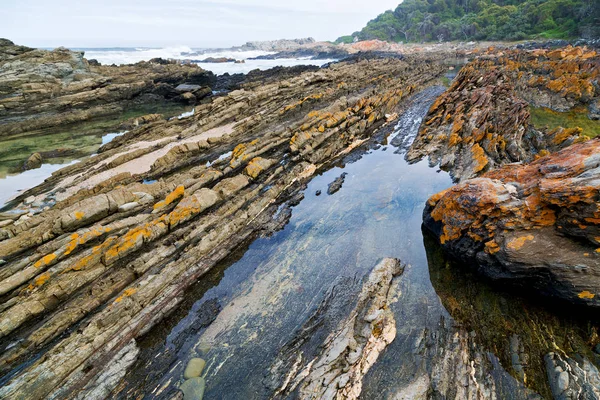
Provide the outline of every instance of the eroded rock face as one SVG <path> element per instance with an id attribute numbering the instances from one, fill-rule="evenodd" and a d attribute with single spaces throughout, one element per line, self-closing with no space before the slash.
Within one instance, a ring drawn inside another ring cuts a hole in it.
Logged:
<path id="1" fill-rule="evenodd" d="M 548 107 L 560 111 L 568 110 L 576 106 L 587 107 L 593 115 L 600 93 L 595 83 L 600 73 L 600 57 L 596 52 L 581 48 L 568 48 L 551 51 L 546 50 L 524 51 L 516 50 L 500 52 L 494 50 L 463 67 L 451 86 L 432 106 L 416 139 L 407 156 L 408 161 L 416 161 L 428 156 L 431 163 L 449 171 L 455 180 L 463 181 L 507 163 L 533 160 L 537 156 L 547 154 L 584 140 L 579 129 L 538 130 L 532 127 L 529 105 Z"/>
<path id="2" fill-rule="evenodd" d="M 517 164 L 507 165 L 430 197 L 424 213 L 424 225 L 438 236 L 443 247 L 452 254 L 475 265 L 481 273 L 495 280 L 511 282 L 524 288 L 576 303 L 596 307 L 600 307 L 600 139 L 594 139 L 573 145 L 556 153 L 541 158 L 527 165 Z"/>
<path id="3" fill-rule="evenodd" d="M 185 83 L 191 83 L 205 86 L 214 84 L 216 79 L 212 73 L 203 70 L 194 65 L 182 65 L 170 62 L 161 64 L 152 62 L 141 62 L 134 65 L 116 66 L 103 66 L 96 63 L 90 64 L 84 57 L 84 53 L 60 48 L 51 51 L 35 49 L 18 46 L 4 39 L 0 44 L 0 135 L 7 136 L 25 133 L 51 127 L 58 127 L 95 118 L 118 115 L 134 106 L 153 104 L 160 104 L 168 100 L 189 102 L 191 93 L 181 93 L 175 90 L 175 86 Z"/>
<path id="4" fill-rule="evenodd" d="M 128 351 L 123 349 L 161 320 L 182 298 L 184 290 L 244 240 L 273 224 L 268 223 L 280 204 L 295 196 L 319 169 L 365 142 L 399 107 L 402 99 L 443 73 L 443 66 L 393 59 L 339 63 L 323 70 L 247 83 L 240 89 L 196 107 L 194 115 L 184 119 L 150 121 L 138 126 L 101 149 L 100 154 L 58 171 L 44 184 L 24 194 L 54 206 L 17 224 L 9 224 L 0 229 L 0 297 L 0 340 L 3 350 L 0 360 L 0 374 L 13 373 L 0 390 L 0 397 L 33 399 L 74 395 L 84 389 L 104 394 L 121 374 L 120 370 L 106 371 L 112 359 L 125 366 L 135 352 L 135 346 Z M 34 358 L 42 348 L 42 357 Z"/>

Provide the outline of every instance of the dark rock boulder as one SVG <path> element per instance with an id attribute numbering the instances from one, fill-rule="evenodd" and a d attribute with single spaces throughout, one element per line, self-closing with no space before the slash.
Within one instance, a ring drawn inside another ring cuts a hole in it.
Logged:
<path id="1" fill-rule="evenodd" d="M 556 153 L 541 158 L 527 165 L 511 164 L 462 183 L 430 197 L 424 213 L 424 226 L 438 237 L 444 249 L 452 255 L 475 266 L 480 273 L 494 280 L 511 283 L 526 290 L 589 306 L 600 307 L 600 138 L 573 145 Z"/>

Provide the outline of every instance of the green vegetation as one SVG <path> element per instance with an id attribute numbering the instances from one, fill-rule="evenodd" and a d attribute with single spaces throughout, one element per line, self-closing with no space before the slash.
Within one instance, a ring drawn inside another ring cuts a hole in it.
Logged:
<path id="1" fill-rule="evenodd" d="M 583 134 L 589 137 L 595 137 L 600 135 L 600 121 L 591 120 L 587 116 L 587 109 L 574 109 L 568 112 L 558 112 L 545 108 L 538 108 L 532 107 L 530 108 L 533 125 L 538 128 L 546 127 L 553 128 L 561 126 L 565 128 L 570 128 L 579 127 L 583 129 Z"/>
<path id="2" fill-rule="evenodd" d="M 464 40 L 511 40 L 586 37 L 597 37 L 600 33 L 600 8 L 596 0 L 404 0 L 394 11 L 388 10 L 369 22 L 362 30 L 351 35 L 338 38 L 337 43 L 349 43 L 356 37 L 360 40 L 378 39 L 395 42 L 419 42 Z"/>

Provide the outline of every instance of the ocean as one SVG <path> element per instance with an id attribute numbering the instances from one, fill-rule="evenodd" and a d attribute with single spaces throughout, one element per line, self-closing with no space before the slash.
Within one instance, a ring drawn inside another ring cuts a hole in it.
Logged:
<path id="1" fill-rule="evenodd" d="M 321 60 L 312 60 L 308 58 L 291 58 L 271 60 L 250 60 L 249 58 L 265 55 L 274 54 L 273 52 L 261 51 L 243 51 L 215 49 L 197 49 L 184 46 L 161 48 L 79 48 L 75 50 L 84 51 L 87 59 L 95 59 L 103 64 L 128 64 L 160 57 L 165 59 L 192 60 L 202 60 L 210 57 L 215 58 L 225 57 L 244 61 L 244 63 L 206 63 L 196 62 L 200 67 L 219 75 L 226 73 L 247 73 L 252 70 L 257 69 L 264 70 L 279 66 L 312 65 L 320 66 L 336 60 L 331 59 Z"/>

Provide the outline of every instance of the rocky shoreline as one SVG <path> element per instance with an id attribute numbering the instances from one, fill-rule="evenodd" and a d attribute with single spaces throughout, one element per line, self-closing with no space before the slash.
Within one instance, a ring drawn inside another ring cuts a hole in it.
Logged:
<path id="1" fill-rule="evenodd" d="M 22 194 L 11 205 L 30 214 L 0 214 L 0 398 L 110 398 L 141 351 L 136 342 L 182 302 L 188 289 L 241 244 L 281 228 L 291 216 L 290 207 L 299 202 L 308 182 L 341 158 L 364 147 L 381 129 L 391 129 L 408 97 L 440 81 L 448 68 L 446 60 L 459 54 L 456 49 L 397 55 L 369 51 L 326 66 L 282 68 L 240 76 L 217 77 L 195 66 L 157 60 L 121 67 L 92 65 L 79 53 L 61 49 L 50 52 L 30 49 L 4 41 L 0 43 L 0 129 L 3 135 L 30 135 L 54 125 L 65 125 L 123 111 L 137 102 L 182 102 L 195 105 L 193 115 L 168 120 L 159 115 L 138 116 L 122 125 L 129 131 L 101 147 L 96 155 L 55 172 L 45 183 Z M 583 306 L 600 307 L 600 139 L 590 139 L 579 129 L 532 127 L 529 105 L 565 110 L 583 107 L 594 118 L 600 93 L 598 86 L 600 55 L 582 46 L 555 50 L 488 49 L 463 68 L 448 89 L 433 103 L 412 145 L 402 142 L 411 163 L 429 156 L 430 163 L 448 171 L 459 184 L 430 198 L 424 212 L 424 226 L 440 241 L 443 251 L 492 279 Z M 395 339 L 397 323 L 389 309 L 402 269 L 398 260 L 386 259 L 375 267 L 350 310 L 318 345 L 310 341 L 311 324 L 300 327 L 296 340 L 286 343 L 267 380 L 275 398 L 358 397 L 369 370 Z M 553 393 L 568 397 L 580 390 L 599 396 L 585 379 L 596 379 L 597 370 L 558 351 L 547 356 Z M 468 398 L 492 398 L 492 387 L 479 386 L 485 376 L 466 375 Z M 459 347 L 448 358 L 466 351 L 469 333 L 449 331 L 446 339 Z M 330 196 L 346 187 L 344 171 L 327 189 Z M 297 350 L 310 342 L 312 359 L 294 359 Z M 310 322 L 337 309 L 323 301 Z M 421 392 L 419 385 L 407 388 L 405 394 Z M 564 370 L 573 384 L 564 385 Z M 299 47 L 315 43 L 294 43 Z"/>
<path id="2" fill-rule="evenodd" d="M 600 138 L 591 139 L 578 128 L 536 128 L 531 124 L 530 106 L 541 106 L 560 111 L 581 108 L 593 119 L 600 96 L 597 84 L 600 73 L 600 56 L 593 50 L 571 46 L 556 50 L 539 49 L 528 52 L 513 50 L 497 52 L 493 50 L 463 68 L 452 85 L 434 104 L 407 156 L 412 161 L 428 156 L 431 164 L 448 170 L 461 184 L 430 198 L 424 213 L 424 225 L 438 236 L 444 248 L 454 256 L 475 266 L 484 275 L 503 282 L 513 282 L 521 287 L 568 301 L 599 307 L 600 244 L 599 151 Z"/>
<path id="3" fill-rule="evenodd" d="M 63 397 L 70 393 L 91 394 L 104 378 L 103 366 L 120 352 L 132 339 L 144 333 L 181 300 L 182 292 L 236 245 L 258 229 L 273 211 L 326 163 L 358 146 L 393 114 L 401 99 L 439 76 L 445 68 L 408 60 L 382 59 L 341 63 L 320 71 L 308 72 L 272 83 L 254 82 L 204 105 L 197 106 L 193 118 L 147 123 L 116 139 L 94 156 L 54 174 L 36 196 L 43 202 L 56 202 L 50 209 L 32 217 L 20 219 L 2 229 L 0 244 L 3 304 L 0 321 L 3 343 L 18 343 L 3 353 L 0 368 L 4 374 L 25 362 L 26 366 L 0 390 L 1 395 L 16 398 Z M 39 355 L 41 345 L 48 350 Z"/>
<path id="4" fill-rule="evenodd" d="M 83 52 L 76 52 L 61 48 L 52 51 L 33 49 L 16 45 L 3 38 L 0 42 L 0 137 L 21 136 L 43 133 L 44 129 L 51 128 L 55 129 L 79 122 L 118 115 L 137 105 L 162 104 L 177 102 L 192 105 L 211 94 L 210 86 L 214 85 L 216 78 L 212 73 L 191 65 L 184 65 L 164 60 L 154 60 L 127 66 L 105 66 L 90 64 L 83 56 Z M 186 87 L 181 84 L 190 84 L 194 86 Z"/>

